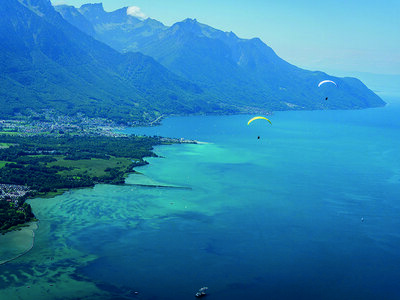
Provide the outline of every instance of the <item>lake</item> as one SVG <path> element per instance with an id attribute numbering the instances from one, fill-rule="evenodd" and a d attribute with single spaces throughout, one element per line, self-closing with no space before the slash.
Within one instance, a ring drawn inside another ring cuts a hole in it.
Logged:
<path id="1" fill-rule="evenodd" d="M 160 157 L 147 159 L 150 164 L 136 169 L 141 174 L 131 174 L 124 186 L 98 185 L 93 188 L 73 190 L 51 199 L 34 199 L 29 202 L 40 221 L 35 237 L 35 246 L 28 254 L 0 267 L 0 299 L 21 299 L 191 299 L 199 288 L 207 285 L 210 299 L 400 299 L 399 279 L 400 273 L 400 99 L 393 97 L 383 99 L 391 103 L 384 108 L 350 111 L 310 111 L 276 112 L 268 117 L 272 124 L 260 119 L 248 126 L 247 121 L 253 116 L 208 116 L 176 117 L 167 119 L 158 127 L 126 129 L 128 133 L 195 139 L 203 143 L 155 147 L 155 151 Z"/>

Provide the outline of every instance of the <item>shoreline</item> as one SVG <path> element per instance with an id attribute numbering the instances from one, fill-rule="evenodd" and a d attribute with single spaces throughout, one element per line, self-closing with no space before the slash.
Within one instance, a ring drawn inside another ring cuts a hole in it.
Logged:
<path id="1" fill-rule="evenodd" d="M 28 227 L 22 229 L 17 231 L 12 231 L 0 236 L 0 240 L 1 239 L 7 238 L 12 240 L 8 242 L 15 243 L 14 245 L 17 249 L 19 242 L 20 244 L 20 239 L 24 239 L 24 241 L 27 237 L 26 236 L 28 232 L 30 233 L 30 237 L 31 241 L 30 245 L 19 253 L 9 258 L 2 260 L 0 260 L 0 266 L 15 260 L 21 257 L 26 254 L 32 250 L 35 244 L 35 232 L 38 228 L 38 221 L 34 221 L 36 222 L 31 222 Z M 1 250 L 1 245 L 0 247 L 0 252 Z"/>
<path id="2" fill-rule="evenodd" d="M 19 258 L 31 251 L 35 244 L 35 232 L 38 228 L 38 224 L 40 220 L 27 222 L 28 226 L 7 231 L 0 236 L 0 266 L 6 264 Z M 48 192 L 36 195 L 29 199 L 42 198 L 53 198 L 75 189 L 81 189 L 92 188 L 98 184 L 113 184 L 109 183 L 96 182 L 94 186 L 70 188 L 61 188 L 54 192 Z M 161 185 L 143 184 L 137 184 L 127 183 L 126 180 L 129 175 L 137 173 L 136 169 L 133 169 L 124 173 L 124 182 L 120 185 L 133 185 L 156 188 L 168 188 L 191 189 L 187 187 L 178 187 L 159 184 Z M 196 140 L 176 139 L 164 138 L 163 143 L 159 144 L 165 146 L 172 144 L 210 144 L 207 142 L 200 142 Z M 29 242 L 29 246 L 25 244 Z M 11 254 L 14 250 L 15 254 Z"/>

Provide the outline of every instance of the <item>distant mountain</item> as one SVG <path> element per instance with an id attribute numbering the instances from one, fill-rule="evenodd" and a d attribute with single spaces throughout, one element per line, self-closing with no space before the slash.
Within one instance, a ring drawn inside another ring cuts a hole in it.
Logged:
<path id="1" fill-rule="evenodd" d="M 190 19 L 177 23 L 170 27 L 151 19 L 141 20 L 126 14 L 126 8 L 109 13 L 104 11 L 102 5 L 85 5 L 78 9 L 65 6 L 56 7 L 62 16 L 53 8 L 49 0 L 6 0 L 0 7 L 0 118 L 6 118 L 51 109 L 63 114 L 72 115 L 82 113 L 90 117 L 104 117 L 123 122 L 150 122 L 162 115 L 181 114 L 262 112 L 267 110 L 337 108 L 360 108 L 384 105 L 383 101 L 356 79 L 350 78 L 335 78 L 320 72 L 312 72 L 300 69 L 280 59 L 271 49 L 258 39 L 245 40 Z M 315 86 L 321 79 L 333 79 L 339 84 L 337 89 L 329 88 L 319 89 Z M 329 101 L 322 100 L 328 95 Z"/>
<path id="2" fill-rule="evenodd" d="M 145 122 L 153 120 L 163 114 L 207 112 L 218 112 L 222 109 L 217 105 L 212 105 L 202 100 L 204 93 L 198 86 L 176 75 L 158 63 L 152 58 L 139 53 L 130 53 L 122 54 L 108 46 L 92 38 L 67 22 L 54 9 L 49 0 L 6 0 L 0 6 L 0 117 L 7 117 L 45 109 L 53 109 L 63 114 L 83 113 L 89 116 L 105 117 L 120 121 Z M 90 30 L 91 24 L 82 17 L 80 25 Z"/>
<path id="3" fill-rule="evenodd" d="M 274 110 L 299 109 L 319 109 L 323 108 L 340 109 L 349 109 L 382 106 L 384 102 L 360 81 L 354 78 L 337 78 L 318 71 L 313 72 L 302 69 L 288 63 L 276 55 L 274 51 L 259 39 L 241 39 L 231 32 L 223 32 L 189 18 L 168 27 L 155 20 L 149 19 L 143 20 L 127 15 L 127 7 L 111 12 L 105 12 L 101 4 L 87 4 L 79 8 L 62 6 L 56 8 L 68 22 L 79 27 L 83 17 L 93 26 L 80 26 L 86 33 L 122 52 L 139 51 L 152 57 L 173 72 L 200 86 L 207 95 L 223 104 L 235 107 L 239 110 L 256 107 Z M 337 89 L 326 87 L 318 88 L 317 83 L 325 79 L 334 80 L 338 85 Z M 330 101 L 324 101 L 327 96 Z"/>
<path id="4" fill-rule="evenodd" d="M 70 23 L 86 33 L 109 45 L 121 52 L 135 52 L 139 51 L 138 44 L 142 44 L 153 38 L 154 34 L 158 33 L 163 30 L 168 28 L 160 22 L 150 18 L 142 20 L 127 14 L 127 7 L 109 13 L 105 12 L 101 3 L 95 4 L 87 4 L 83 5 L 78 9 L 72 6 L 63 5 L 55 6 L 55 9 Z"/>

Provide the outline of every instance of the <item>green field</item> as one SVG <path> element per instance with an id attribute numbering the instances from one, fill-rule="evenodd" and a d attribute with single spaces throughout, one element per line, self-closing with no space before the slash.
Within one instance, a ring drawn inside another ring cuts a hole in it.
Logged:
<path id="1" fill-rule="evenodd" d="M 6 163 L 10 163 L 6 161 L 0 161 L 0 168 L 4 167 Z"/>
<path id="2" fill-rule="evenodd" d="M 8 148 L 12 145 L 14 144 L 6 143 L 0 143 L 0 149 Z"/>
<path id="3" fill-rule="evenodd" d="M 153 146 L 161 144 L 161 140 L 156 137 L 123 136 L 119 137 L 64 135 L 57 136 L 49 135 L 40 135 L 22 136 L 6 134 L 0 135 L 0 183 L 15 184 L 28 186 L 31 190 L 27 197 L 43 196 L 54 196 L 72 188 L 93 187 L 96 183 L 117 184 L 124 184 L 127 174 L 133 171 L 132 167 L 145 164 L 142 158 L 156 156 L 152 151 Z M 30 205 L 25 202 L 25 197 L 20 197 L 18 207 L 11 206 L 5 201 L 0 201 L 0 233 L 19 224 L 26 223 L 34 218 Z M 23 210 L 19 209 L 22 204 Z"/>
<path id="4" fill-rule="evenodd" d="M 70 168 L 74 168 L 71 170 L 64 170 L 59 172 L 60 175 L 70 175 L 75 176 L 79 174 L 86 174 L 92 177 L 99 177 L 107 175 L 106 168 L 114 169 L 116 168 L 122 171 L 126 170 L 128 166 L 132 164 L 132 159 L 111 157 L 109 160 L 93 158 L 92 159 L 72 160 L 64 160 L 63 158 L 59 157 L 57 161 L 48 164 L 49 167 L 54 166 L 58 166 Z"/>
<path id="5" fill-rule="evenodd" d="M 9 135 L 18 135 L 21 133 L 17 132 L 5 131 L 0 131 L 0 134 Z"/>

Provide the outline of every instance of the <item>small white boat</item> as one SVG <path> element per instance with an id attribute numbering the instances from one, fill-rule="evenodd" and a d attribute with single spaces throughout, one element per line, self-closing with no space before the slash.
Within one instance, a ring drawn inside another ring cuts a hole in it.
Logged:
<path id="1" fill-rule="evenodd" d="M 205 296 L 207 295 L 206 293 L 206 289 L 207 291 L 208 287 L 203 287 L 201 288 L 200 288 L 198 292 L 196 292 L 195 296 L 196 298 L 200 298 Z"/>

